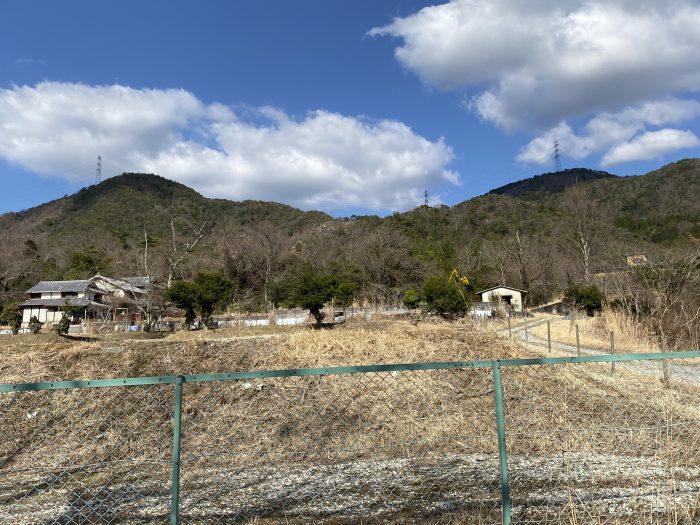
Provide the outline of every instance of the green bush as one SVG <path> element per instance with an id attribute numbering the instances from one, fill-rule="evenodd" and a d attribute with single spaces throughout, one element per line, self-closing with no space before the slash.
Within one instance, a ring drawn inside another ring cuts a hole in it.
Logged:
<path id="1" fill-rule="evenodd" d="M 434 276 L 427 278 L 423 285 L 423 294 L 428 310 L 438 314 L 446 318 L 453 318 L 463 315 L 469 311 L 471 307 L 471 301 L 469 292 L 466 286 L 458 279 L 454 279 L 444 276 Z"/>
<path id="2" fill-rule="evenodd" d="M 29 321 L 28 326 L 29 330 L 34 334 L 38 334 L 40 331 L 44 323 L 39 321 L 37 317 L 36 316 L 32 316 Z"/>
<path id="3" fill-rule="evenodd" d="M 418 305 L 420 301 L 419 295 L 417 291 L 411 288 L 404 291 L 402 303 L 409 309 L 415 309 Z"/>
<path id="4" fill-rule="evenodd" d="M 14 302 L 6 302 L 0 309 L 0 325 L 5 325 L 10 327 L 14 333 L 21 327 L 22 317 L 18 303 Z"/>
<path id="5" fill-rule="evenodd" d="M 166 293 L 166 297 L 174 303 L 179 308 L 185 311 L 185 320 L 188 327 L 196 318 L 195 311 L 197 311 L 204 326 L 208 326 L 215 307 L 224 305 L 230 300 L 234 290 L 234 283 L 218 272 L 206 272 L 197 274 L 193 281 L 175 281 Z"/>
<path id="6" fill-rule="evenodd" d="M 309 269 L 305 269 L 293 281 L 291 287 L 289 301 L 292 304 L 309 310 L 310 314 L 316 321 L 316 325 L 321 326 L 324 316 L 321 310 L 324 304 L 333 300 L 340 305 L 348 305 L 352 300 L 356 287 L 354 282 L 349 278 L 341 274 L 330 273 L 321 274 Z"/>
<path id="7" fill-rule="evenodd" d="M 565 291 L 564 296 L 564 302 L 573 307 L 585 310 L 588 315 L 593 315 L 595 311 L 601 310 L 605 299 L 604 295 L 600 289 L 594 285 L 571 284 Z"/>
<path id="8" fill-rule="evenodd" d="M 54 327 L 56 331 L 59 335 L 64 335 L 68 333 L 70 325 L 70 319 L 68 315 L 64 312 L 59 322 Z"/>

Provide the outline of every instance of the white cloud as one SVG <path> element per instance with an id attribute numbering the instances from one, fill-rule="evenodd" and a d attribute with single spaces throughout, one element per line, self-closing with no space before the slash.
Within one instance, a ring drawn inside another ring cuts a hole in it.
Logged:
<path id="1" fill-rule="evenodd" d="M 138 167 L 133 161 L 135 154 L 152 155 L 177 140 L 178 132 L 205 113 L 205 108 L 193 95 L 181 90 L 137 90 L 121 86 L 92 86 L 46 82 L 33 87 L 25 86 L 0 90 L 0 157 L 38 173 L 62 176 L 68 179 L 81 180 L 85 175 L 74 172 L 76 166 L 100 153 L 106 159 L 118 159 L 128 169 Z"/>
<path id="2" fill-rule="evenodd" d="M 108 166 L 117 166 L 120 171 L 144 171 L 157 173 L 190 185 L 207 195 L 235 199 L 249 198 L 280 201 L 306 208 L 352 206 L 360 208 L 403 209 L 418 204 L 423 189 L 446 181 L 459 185 L 459 175 L 446 167 L 455 155 L 443 140 L 430 141 L 416 134 L 405 123 L 389 120 L 368 120 L 326 111 L 315 111 L 296 119 L 275 108 L 252 110 L 255 122 L 243 120 L 230 108 L 221 104 L 205 105 L 192 94 L 182 90 L 135 89 L 122 86 L 95 86 L 46 82 L 33 87 L 24 86 L 0 90 L 0 157 L 37 173 L 87 181 L 90 176 L 73 168 L 100 153 Z"/>
<path id="3" fill-rule="evenodd" d="M 601 161 L 602 165 L 607 166 L 637 160 L 646 160 L 661 156 L 680 149 L 700 146 L 700 140 L 692 131 L 667 128 L 662 130 L 646 132 L 628 142 L 622 143 L 617 145 L 607 152 Z"/>
<path id="4" fill-rule="evenodd" d="M 633 106 L 616 113 L 603 112 L 596 115 L 587 122 L 580 133 L 576 133 L 569 124 L 562 122 L 531 141 L 518 153 L 517 160 L 528 163 L 550 164 L 552 159 L 552 147 L 554 140 L 558 140 L 562 151 L 574 159 L 580 160 L 590 155 L 600 153 L 627 143 L 640 133 L 646 131 L 648 126 L 662 126 L 680 123 L 700 116 L 700 102 L 672 98 L 650 102 L 637 106 Z M 651 155 L 643 158 L 650 159 L 673 150 L 666 150 L 662 153 Z M 674 149 L 681 149 L 689 146 L 680 146 Z M 628 160 L 638 160 L 639 156 Z"/>
<path id="5" fill-rule="evenodd" d="M 370 30 L 369 35 L 398 37 L 404 41 L 395 51 L 396 58 L 407 68 L 417 73 L 425 83 L 444 89 L 470 89 L 469 105 L 480 117 L 504 129 L 547 129 L 566 119 L 619 108 L 664 96 L 699 91 L 700 84 L 700 4 L 691 0 L 615 0 L 597 1 L 575 0 L 538 0 L 527 2 L 516 0 L 453 0 L 445 4 L 427 7 L 412 15 L 395 19 L 390 25 Z"/>

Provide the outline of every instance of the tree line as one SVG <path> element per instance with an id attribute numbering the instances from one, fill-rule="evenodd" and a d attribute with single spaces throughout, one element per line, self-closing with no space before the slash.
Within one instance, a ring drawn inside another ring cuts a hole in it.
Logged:
<path id="1" fill-rule="evenodd" d="M 318 213 L 307 214 L 276 205 L 252 203 L 232 215 L 219 202 L 198 198 L 194 214 L 183 200 L 154 211 L 166 217 L 158 227 L 144 214 L 142 222 L 116 223 L 87 235 L 78 228 L 63 229 L 60 240 L 40 233 L 50 219 L 43 219 L 41 228 L 27 219 L 0 230 L 0 289 L 21 291 L 41 280 L 86 278 L 98 273 L 120 277 L 148 276 L 168 289 L 194 283 L 199 274 L 217 274 L 231 283 L 226 301 L 228 310 L 259 311 L 274 307 L 312 304 L 310 292 L 299 283 L 314 283 L 320 297 L 332 297 L 336 303 L 427 304 L 455 270 L 470 282 L 463 292 L 469 303 L 480 289 L 502 284 L 527 290 L 529 307 L 563 297 L 568 290 L 596 286 L 610 304 L 626 308 L 631 315 L 644 316 L 652 310 L 655 316 L 680 308 L 671 290 L 681 290 L 687 325 L 693 327 L 696 296 L 675 285 L 665 291 L 668 307 L 653 303 L 665 280 L 675 280 L 658 269 L 656 279 L 626 264 L 626 255 L 644 254 L 651 268 L 686 268 L 679 261 L 692 260 L 699 248 L 691 224 L 675 229 L 686 233 L 671 240 L 654 240 L 620 225 L 620 217 L 631 217 L 639 206 L 650 218 L 654 216 L 646 201 L 623 201 L 618 180 L 604 180 L 593 183 L 574 183 L 558 194 L 539 193 L 516 198 L 497 194 L 487 195 L 453 206 L 421 207 L 386 217 L 367 216 L 333 219 Z M 655 329 L 666 331 L 670 312 Z M 680 211 L 690 217 L 692 202 Z M 203 301 L 188 308 L 196 312 Z"/>

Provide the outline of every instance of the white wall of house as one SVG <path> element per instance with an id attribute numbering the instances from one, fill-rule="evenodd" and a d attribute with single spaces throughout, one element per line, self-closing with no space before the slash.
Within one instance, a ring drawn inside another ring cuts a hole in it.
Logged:
<path id="1" fill-rule="evenodd" d="M 31 317 L 36 316 L 39 321 L 43 323 L 55 323 L 59 322 L 62 316 L 62 313 L 60 309 L 56 307 L 25 307 L 23 310 L 23 317 L 22 322 L 25 327 L 29 324 Z"/>
<path id="2" fill-rule="evenodd" d="M 481 295 L 483 302 L 497 302 L 500 298 L 508 302 L 509 298 L 510 305 L 514 308 L 515 311 L 522 311 L 523 307 L 522 298 L 522 292 L 506 287 L 499 287 L 492 290 L 485 291 Z"/>
<path id="3" fill-rule="evenodd" d="M 69 297 L 78 298 L 87 298 L 90 300 L 94 300 L 94 293 L 89 291 L 87 292 L 77 292 L 77 294 L 68 293 L 62 292 L 42 292 L 40 298 L 43 299 L 50 299 L 71 298 Z"/>

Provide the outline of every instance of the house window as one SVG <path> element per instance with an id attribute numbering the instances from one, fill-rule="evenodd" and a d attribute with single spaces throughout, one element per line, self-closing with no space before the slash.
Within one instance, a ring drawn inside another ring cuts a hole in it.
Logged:
<path id="1" fill-rule="evenodd" d="M 61 297 L 77 297 L 79 293 L 75 292 L 62 292 L 61 295 Z"/>

